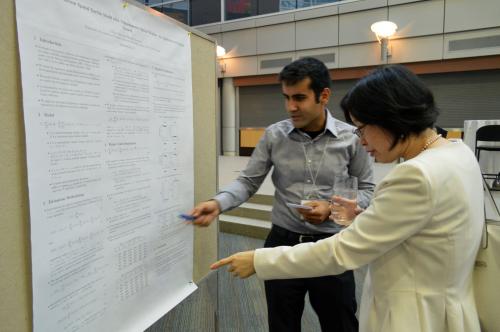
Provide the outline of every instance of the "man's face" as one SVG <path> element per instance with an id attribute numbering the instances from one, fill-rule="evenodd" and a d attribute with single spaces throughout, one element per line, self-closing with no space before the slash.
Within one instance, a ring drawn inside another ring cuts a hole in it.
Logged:
<path id="1" fill-rule="evenodd" d="M 306 78 L 303 80 L 298 82 L 294 85 L 287 85 L 282 81 L 282 92 L 285 98 L 285 108 L 289 114 L 295 128 L 298 128 L 307 131 L 318 131 L 324 128 L 326 118 L 324 110 L 330 95 L 330 88 L 325 88 L 320 95 L 319 102 L 316 102 L 314 91 L 310 88 L 311 78 Z"/>

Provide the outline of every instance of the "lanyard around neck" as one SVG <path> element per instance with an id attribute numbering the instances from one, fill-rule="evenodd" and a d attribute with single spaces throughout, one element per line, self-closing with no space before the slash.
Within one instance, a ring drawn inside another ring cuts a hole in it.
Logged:
<path id="1" fill-rule="evenodd" d="M 306 145 L 306 142 L 303 142 L 302 146 L 304 154 L 305 160 L 309 174 L 311 178 L 312 184 L 312 189 L 310 192 L 314 190 L 318 193 L 319 193 L 319 191 L 316 185 L 316 180 L 317 178 L 323 162 L 326 151 L 326 149 L 329 143 L 330 139 L 330 137 L 329 136 L 323 148 L 323 150 L 320 161 L 319 160 L 318 166 L 314 175 L 311 167 L 312 159 L 309 159 L 307 153 L 305 145 Z"/>

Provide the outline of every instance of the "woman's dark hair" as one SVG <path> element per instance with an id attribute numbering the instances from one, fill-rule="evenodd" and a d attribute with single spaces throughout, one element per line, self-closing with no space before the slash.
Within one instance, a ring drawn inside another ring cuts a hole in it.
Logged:
<path id="1" fill-rule="evenodd" d="M 279 81 L 283 82 L 287 85 L 294 85 L 303 80 L 309 77 L 311 80 L 310 88 L 314 91 L 316 102 L 317 104 L 323 90 L 330 87 L 331 81 L 328 69 L 323 62 L 311 57 L 304 57 L 285 66 L 279 74 Z"/>
<path id="2" fill-rule="evenodd" d="M 418 134 L 428 128 L 433 128 L 439 113 L 434 101 L 433 94 L 418 77 L 402 65 L 387 65 L 376 69 L 358 81 L 342 99 L 341 106 L 347 121 L 352 123 L 351 116 L 363 124 L 380 126 L 394 136 L 394 140 L 391 149 L 401 140 L 412 134 Z"/>

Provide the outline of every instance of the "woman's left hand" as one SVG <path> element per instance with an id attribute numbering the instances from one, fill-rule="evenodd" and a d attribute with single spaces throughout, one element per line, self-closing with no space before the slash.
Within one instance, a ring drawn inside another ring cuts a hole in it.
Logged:
<path id="1" fill-rule="evenodd" d="M 241 278 L 246 278 L 254 274 L 255 274 L 254 262 L 254 250 L 248 251 L 236 253 L 231 256 L 224 258 L 212 264 L 210 267 L 213 270 L 217 269 L 225 265 L 229 265 L 228 272 L 232 273 L 233 276 L 238 276 Z"/>

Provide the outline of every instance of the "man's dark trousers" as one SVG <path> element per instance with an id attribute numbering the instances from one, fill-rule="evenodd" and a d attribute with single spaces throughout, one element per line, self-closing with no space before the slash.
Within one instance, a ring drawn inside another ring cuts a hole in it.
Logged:
<path id="1" fill-rule="evenodd" d="M 318 316 L 322 332 L 353 332 L 358 331 L 358 322 L 355 315 L 356 308 L 354 275 L 352 271 L 348 271 L 340 275 L 309 278 L 303 278 L 265 281 L 265 287 L 268 312 L 269 332 L 301 332 L 301 320 L 304 307 L 304 298 L 308 291 L 310 303 Z M 265 247 L 292 246 L 302 242 L 312 242 L 330 236 L 324 234 L 309 236 L 301 235 L 287 230 L 278 226 L 274 225 L 265 242 Z"/>

